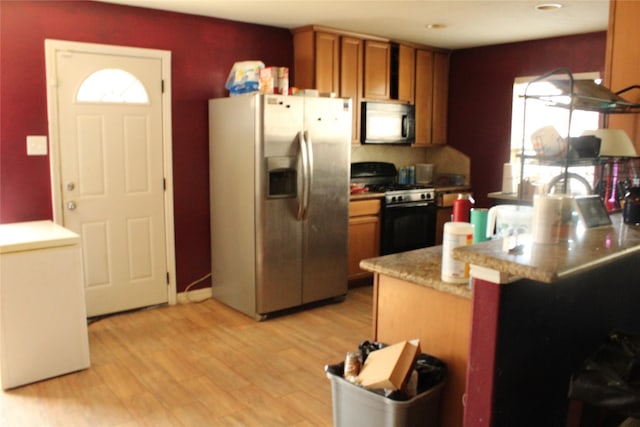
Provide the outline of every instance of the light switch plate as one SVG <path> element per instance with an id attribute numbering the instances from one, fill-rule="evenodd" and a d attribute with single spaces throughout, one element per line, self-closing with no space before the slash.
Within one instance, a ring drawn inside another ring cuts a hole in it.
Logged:
<path id="1" fill-rule="evenodd" d="M 47 136 L 27 136 L 27 155 L 32 156 L 36 156 L 47 155 L 48 148 L 47 147 Z"/>

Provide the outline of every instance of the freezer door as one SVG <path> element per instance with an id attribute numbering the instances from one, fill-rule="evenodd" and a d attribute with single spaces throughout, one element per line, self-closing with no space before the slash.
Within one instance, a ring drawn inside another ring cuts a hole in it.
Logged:
<path id="1" fill-rule="evenodd" d="M 306 303 L 343 295 L 347 293 L 348 231 L 348 215 L 351 121 L 351 101 L 347 99 L 323 98 L 306 98 L 305 107 L 305 127 L 312 166 L 312 178 L 306 215 L 303 221 L 302 302 Z"/>
<path id="2" fill-rule="evenodd" d="M 302 132 L 303 120 L 303 98 L 267 95 L 263 97 L 262 134 L 257 137 L 260 148 L 256 159 L 258 184 L 257 189 L 256 236 L 258 249 L 256 263 L 256 310 L 259 315 L 297 306 L 302 303 L 302 252 L 302 223 L 296 219 L 300 208 L 300 191 L 302 184 L 301 167 L 299 155 L 299 136 Z"/>

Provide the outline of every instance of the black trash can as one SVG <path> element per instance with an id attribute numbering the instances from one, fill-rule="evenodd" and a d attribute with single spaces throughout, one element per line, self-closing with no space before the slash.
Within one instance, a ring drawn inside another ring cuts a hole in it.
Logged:
<path id="1" fill-rule="evenodd" d="M 613 414 L 606 418 L 613 418 L 615 423 L 627 417 L 640 418 L 640 336 L 620 331 L 612 331 L 606 341 L 590 356 L 585 360 L 578 372 L 572 376 L 569 389 L 569 399 L 580 401 L 590 407 L 601 409 Z"/>

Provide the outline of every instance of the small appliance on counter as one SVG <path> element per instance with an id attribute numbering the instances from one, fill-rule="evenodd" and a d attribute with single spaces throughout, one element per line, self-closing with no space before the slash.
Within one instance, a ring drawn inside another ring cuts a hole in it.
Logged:
<path id="1" fill-rule="evenodd" d="M 623 218 L 624 223 L 637 225 L 640 224 L 640 187 L 630 187 L 627 191 L 624 197 Z"/>

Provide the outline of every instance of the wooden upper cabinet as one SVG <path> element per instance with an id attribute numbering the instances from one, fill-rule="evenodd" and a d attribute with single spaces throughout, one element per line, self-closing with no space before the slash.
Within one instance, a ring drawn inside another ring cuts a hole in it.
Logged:
<path id="1" fill-rule="evenodd" d="M 363 47 L 364 43 L 362 39 L 351 37 L 341 37 L 340 66 L 340 96 L 344 98 L 351 98 L 352 102 L 352 113 L 353 117 L 352 136 L 352 144 L 360 144 L 360 126 L 356 125 L 360 122 L 361 105 L 360 104 L 363 87 Z"/>
<path id="2" fill-rule="evenodd" d="M 447 124 L 449 55 L 447 53 L 418 49 L 416 53 L 415 101 L 416 127 L 415 146 L 422 146 L 447 143 Z"/>
<path id="3" fill-rule="evenodd" d="M 433 97 L 433 75 L 434 53 L 431 51 L 419 49 L 416 51 L 415 68 L 415 145 L 418 146 L 430 145 L 432 133 Z"/>
<path id="4" fill-rule="evenodd" d="M 398 45 L 398 63 L 397 67 L 398 71 L 397 78 L 398 90 L 397 97 L 398 101 L 414 104 L 414 93 L 416 69 L 416 61 L 415 57 L 416 53 L 416 49 L 405 45 Z"/>
<path id="5" fill-rule="evenodd" d="M 449 53 L 436 52 L 434 56 L 433 89 L 433 115 L 432 144 L 446 144 L 447 140 L 448 97 L 449 75 Z"/>
<path id="6" fill-rule="evenodd" d="M 316 32 L 315 38 L 316 52 L 316 64 L 315 71 L 316 89 L 322 93 L 339 93 L 340 71 L 340 38 L 338 35 L 324 32 Z"/>
<path id="7" fill-rule="evenodd" d="M 610 4 L 609 25 L 607 36 L 607 46 L 605 70 L 605 86 L 615 92 L 622 90 L 630 86 L 640 84 L 640 49 L 637 42 L 640 38 L 640 2 L 634 1 L 611 0 Z M 624 129 L 634 143 L 637 152 L 640 152 L 640 114 L 611 114 L 609 117 L 608 128 Z M 631 102 L 640 103 L 640 90 L 633 89 L 621 94 L 622 97 Z"/>
<path id="8" fill-rule="evenodd" d="M 416 113 L 416 146 L 447 143 L 447 110 L 449 59 L 449 53 L 415 45 L 392 42 L 387 39 L 317 26 L 309 26 L 293 30 L 294 54 L 294 80 L 291 85 L 301 89 L 316 89 L 322 93 L 334 93 L 342 97 L 352 99 L 353 124 L 352 129 L 352 144 L 360 144 L 361 101 L 388 101 L 414 104 Z"/>
<path id="9" fill-rule="evenodd" d="M 367 99 L 386 100 L 390 100 L 390 93 L 391 47 L 390 43 L 368 40 L 366 40 L 364 47 L 364 90 L 363 97 Z"/>
<path id="10" fill-rule="evenodd" d="M 301 89 L 316 89 L 322 92 L 329 92 L 339 93 L 339 70 L 340 36 L 331 33 L 315 31 L 310 27 L 294 31 L 294 73 L 295 79 L 291 85 Z"/>

